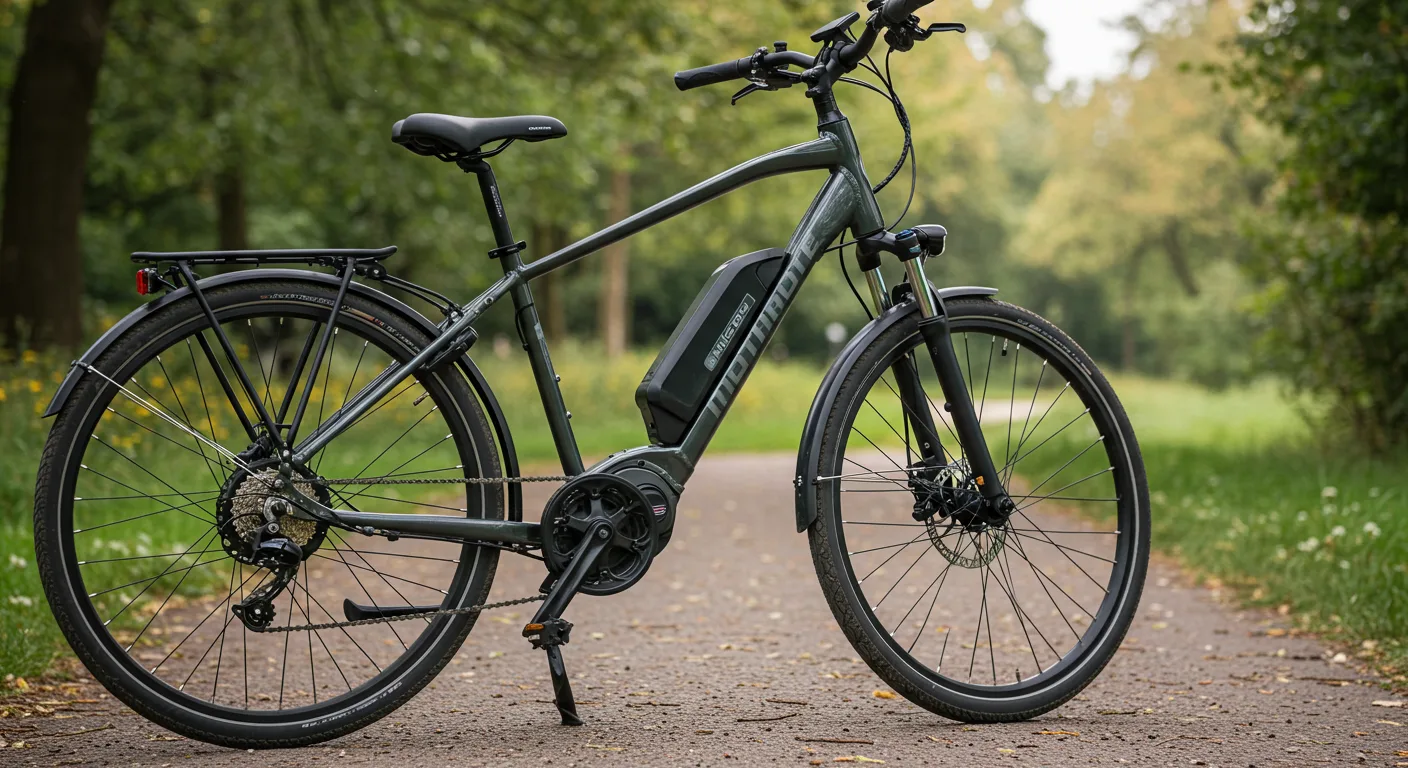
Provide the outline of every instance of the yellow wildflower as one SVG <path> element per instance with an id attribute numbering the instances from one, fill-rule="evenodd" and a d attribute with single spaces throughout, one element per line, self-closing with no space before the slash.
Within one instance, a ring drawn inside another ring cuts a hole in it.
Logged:
<path id="1" fill-rule="evenodd" d="M 28 387 L 31 392 L 36 394 L 42 392 L 43 388 L 43 384 L 39 380 L 31 379 L 28 383 Z"/>
<path id="2" fill-rule="evenodd" d="M 25 350 L 22 354 L 22 361 L 25 363 L 33 363 L 37 361 L 38 355 L 36 351 L 32 350 Z"/>

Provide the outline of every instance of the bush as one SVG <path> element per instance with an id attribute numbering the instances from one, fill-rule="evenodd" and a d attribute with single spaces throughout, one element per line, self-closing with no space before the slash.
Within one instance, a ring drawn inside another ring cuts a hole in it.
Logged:
<path id="1" fill-rule="evenodd" d="M 1325 400 L 1328 431 L 1335 437 L 1351 437 L 1369 451 L 1380 451 L 1408 440 L 1408 293 L 1408 233 L 1394 217 L 1375 225 L 1350 216 L 1326 216 L 1313 220 L 1283 221 L 1281 227 L 1267 227 L 1260 233 L 1262 257 L 1255 267 L 1267 284 L 1257 303 L 1268 328 L 1262 340 L 1264 357 L 1296 386 Z"/>
<path id="2" fill-rule="evenodd" d="M 1403 76 L 1403 41 L 1408 34 L 1408 8 L 1382 0 L 1288 3 L 1262 0 L 1253 4 L 1237 42 L 1243 57 L 1230 69 L 1230 81 L 1252 98 L 1253 110 L 1292 140 L 1282 163 L 1281 218 L 1259 222 L 1255 234 L 1262 248 L 1253 272 L 1268 283 L 1259 304 L 1270 329 L 1265 340 L 1271 362 L 1304 390 L 1329 398 L 1331 427 L 1348 427 L 1361 445 L 1376 451 L 1408 440 L 1408 276 L 1408 188 L 1402 181 L 1408 170 L 1408 79 Z"/>

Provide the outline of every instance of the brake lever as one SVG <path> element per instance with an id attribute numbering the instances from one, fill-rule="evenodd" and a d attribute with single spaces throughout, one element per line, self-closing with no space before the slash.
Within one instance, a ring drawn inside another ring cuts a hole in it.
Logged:
<path id="1" fill-rule="evenodd" d="M 731 99 L 731 105 L 736 105 L 742 98 L 759 91 L 774 91 L 790 87 L 795 84 L 802 81 L 802 74 L 785 70 L 767 70 L 759 76 L 750 80 L 749 84 L 745 86 L 733 95 Z"/>
<path id="2" fill-rule="evenodd" d="M 758 84 L 751 82 L 745 86 L 734 94 L 731 99 L 731 106 L 735 106 L 741 99 L 755 92 L 766 89 Z"/>
<path id="3" fill-rule="evenodd" d="M 910 16 L 906 24 L 900 27 L 892 27 L 885 32 L 885 41 L 894 49 L 901 52 L 910 51 L 914 44 L 929 39 L 934 33 L 954 31 L 961 33 L 966 33 L 966 26 L 961 23 L 935 23 L 925 27 L 919 25 L 919 20 L 917 16 Z"/>

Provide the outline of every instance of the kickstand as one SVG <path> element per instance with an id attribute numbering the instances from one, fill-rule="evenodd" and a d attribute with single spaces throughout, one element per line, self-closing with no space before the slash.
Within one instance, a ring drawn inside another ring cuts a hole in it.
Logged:
<path id="1" fill-rule="evenodd" d="M 555 702 L 560 714 L 563 725 L 572 726 L 579 726 L 584 723 L 577 714 L 575 700 L 565 668 L 561 652 L 559 646 L 548 646 L 546 650 L 550 674 L 553 686 Z"/>
<path id="2" fill-rule="evenodd" d="M 547 597 L 531 621 L 523 628 L 523 634 L 535 647 L 546 650 L 555 699 L 563 725 L 575 726 L 582 725 L 565 668 L 560 647 L 568 642 L 572 624 L 561 618 L 563 612 L 611 539 L 611 526 L 604 521 L 599 521 L 589 529 L 581 547 L 548 592 Z"/>

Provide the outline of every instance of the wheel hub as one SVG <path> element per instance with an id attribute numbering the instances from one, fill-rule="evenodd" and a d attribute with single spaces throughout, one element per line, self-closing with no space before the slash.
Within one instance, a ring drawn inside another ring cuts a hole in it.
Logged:
<path id="1" fill-rule="evenodd" d="M 1001 550 L 1005 542 L 1005 515 L 994 516 L 994 503 L 982 495 L 966 459 L 959 459 L 950 464 L 934 465 L 927 464 L 911 468 L 909 484 L 915 498 L 913 517 L 924 524 L 932 546 L 950 563 L 959 567 L 973 569 L 988 566 Z"/>
<path id="2" fill-rule="evenodd" d="M 291 543 L 290 551 L 297 550 L 305 561 L 320 547 L 326 531 L 327 524 L 294 516 L 295 506 L 289 496 L 280 490 L 283 486 L 277 466 L 266 466 L 249 472 L 242 469 L 233 474 L 226 483 L 217 504 L 217 518 L 223 547 L 230 556 L 246 564 L 259 564 L 261 545 L 277 538 L 287 539 Z M 331 501 L 327 489 L 310 477 L 293 480 L 293 486 L 300 492 L 325 504 Z"/>

